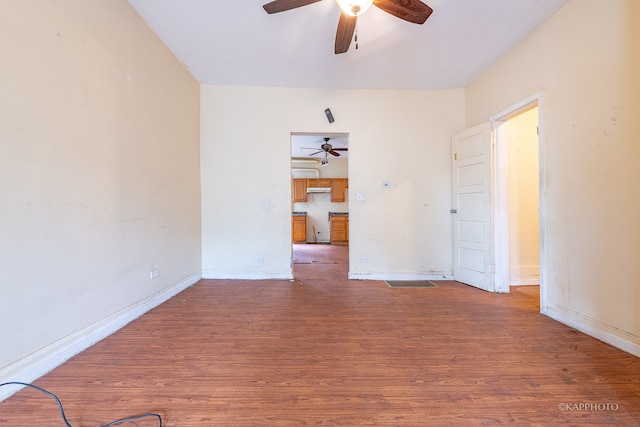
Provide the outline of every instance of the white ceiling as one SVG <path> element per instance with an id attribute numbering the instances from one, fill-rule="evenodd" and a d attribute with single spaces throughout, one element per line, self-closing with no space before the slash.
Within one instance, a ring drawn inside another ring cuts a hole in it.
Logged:
<path id="1" fill-rule="evenodd" d="M 324 153 L 315 153 L 320 150 L 321 145 L 325 142 L 322 138 L 326 137 L 330 138 L 329 143 L 334 148 L 348 148 L 348 135 L 339 133 L 328 133 L 320 135 L 314 134 L 306 134 L 299 133 L 291 135 L 292 147 L 292 152 L 291 157 L 296 158 L 313 158 L 320 159 L 324 157 Z M 339 158 L 343 159 L 348 158 L 348 151 L 337 151 L 340 155 Z M 326 157 L 330 159 L 335 157 L 330 154 Z"/>
<path id="2" fill-rule="evenodd" d="M 335 36 L 340 10 L 335 0 L 326 0 L 285 12 L 268 15 L 261 6 L 270 0 L 128 0 L 146 22 L 202 85 L 272 86 L 285 87 L 369 89 L 440 89 L 464 87 L 569 0 L 423 0 L 435 10 L 424 25 L 410 24 L 373 7 L 358 19 L 359 50 L 353 44 L 347 53 L 338 55 L 333 54 Z M 347 135 L 292 135 L 292 157 L 307 157 L 314 152 L 300 147 L 320 147 L 324 136 L 332 136 L 331 144 L 335 147 L 348 147 Z M 341 158 L 346 158 L 349 152 L 341 152 Z M 323 153 L 311 157 L 321 158 Z"/>
<path id="3" fill-rule="evenodd" d="M 140 15 L 202 85 L 270 86 L 315 88 L 424 89 L 457 88 L 464 87 L 563 5 L 568 0 L 423 0 L 435 10 L 424 25 L 410 24 L 373 7 L 358 19 L 359 50 L 352 45 L 347 53 L 339 55 L 333 53 L 335 34 L 340 11 L 335 0 L 326 0 L 282 13 L 268 15 L 261 6 L 269 0 L 128 0 Z"/>

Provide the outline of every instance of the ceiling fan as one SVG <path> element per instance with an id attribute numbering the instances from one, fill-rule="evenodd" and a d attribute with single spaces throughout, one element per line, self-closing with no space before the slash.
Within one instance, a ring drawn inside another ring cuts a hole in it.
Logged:
<path id="1" fill-rule="evenodd" d="M 417 24 L 423 24 L 433 11 L 430 7 L 419 0 L 336 0 L 342 11 L 338 24 L 335 42 L 335 54 L 345 53 L 349 48 L 355 32 L 357 17 L 366 11 L 371 4 L 388 13 L 396 17 L 409 22 Z M 271 14 L 285 11 L 315 3 L 322 0 L 275 0 L 262 6 L 267 13 Z"/>
<path id="2" fill-rule="evenodd" d="M 337 151 L 348 151 L 348 148 L 333 148 L 332 144 L 329 143 L 330 137 L 323 137 L 324 143 L 320 147 L 320 151 L 318 148 L 314 148 L 302 147 L 302 149 L 308 149 L 319 150 L 308 155 L 311 156 L 324 152 L 326 157 L 327 153 L 334 155 L 335 156 L 340 156 L 340 153 Z"/>

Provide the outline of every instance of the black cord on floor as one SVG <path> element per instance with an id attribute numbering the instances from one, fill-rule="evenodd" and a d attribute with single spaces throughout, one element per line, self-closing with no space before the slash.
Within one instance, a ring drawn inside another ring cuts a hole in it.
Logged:
<path id="1" fill-rule="evenodd" d="M 69 422 L 66 417 L 62 404 L 59 398 L 54 394 L 40 387 L 36 386 L 32 384 L 20 382 L 7 382 L 0 384 L 0 387 L 5 386 L 13 385 L 30 387 L 43 393 L 53 398 L 57 404 L 62 418 L 64 422 L 67 427 L 73 427 Z M 159 422 L 159 427 L 162 427 L 162 419 L 160 415 L 155 413 L 147 413 L 141 415 L 129 417 L 114 421 L 110 423 L 104 425 L 101 427 L 109 427 L 124 423 L 124 422 L 131 421 L 144 418 L 153 417 L 157 418 Z"/>

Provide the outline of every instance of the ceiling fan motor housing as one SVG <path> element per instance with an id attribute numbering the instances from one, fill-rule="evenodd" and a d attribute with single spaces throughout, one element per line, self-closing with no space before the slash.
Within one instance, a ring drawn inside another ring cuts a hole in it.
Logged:
<path id="1" fill-rule="evenodd" d="M 346 13 L 352 16 L 357 16 L 363 13 L 370 7 L 374 0 L 336 0 L 341 9 Z"/>

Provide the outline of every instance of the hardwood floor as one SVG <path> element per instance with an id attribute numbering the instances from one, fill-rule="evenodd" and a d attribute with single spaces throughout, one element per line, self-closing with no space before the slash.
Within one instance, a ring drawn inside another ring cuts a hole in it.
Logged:
<path id="1" fill-rule="evenodd" d="M 73 427 L 97 426 L 123 417 L 149 412 L 161 414 L 164 426 L 358 426 L 589 425 L 640 425 L 640 360 L 540 314 L 537 287 L 518 287 L 510 294 L 491 294 L 451 281 L 437 281 L 438 288 L 390 288 L 382 281 L 347 281 L 348 246 L 296 245 L 294 256 L 295 281 L 203 280 L 35 382 L 59 396 Z M 54 402 L 48 397 L 27 388 L 0 404 L 0 426 L 63 426 Z M 124 426 L 158 426 L 157 420 L 146 420 Z"/>

